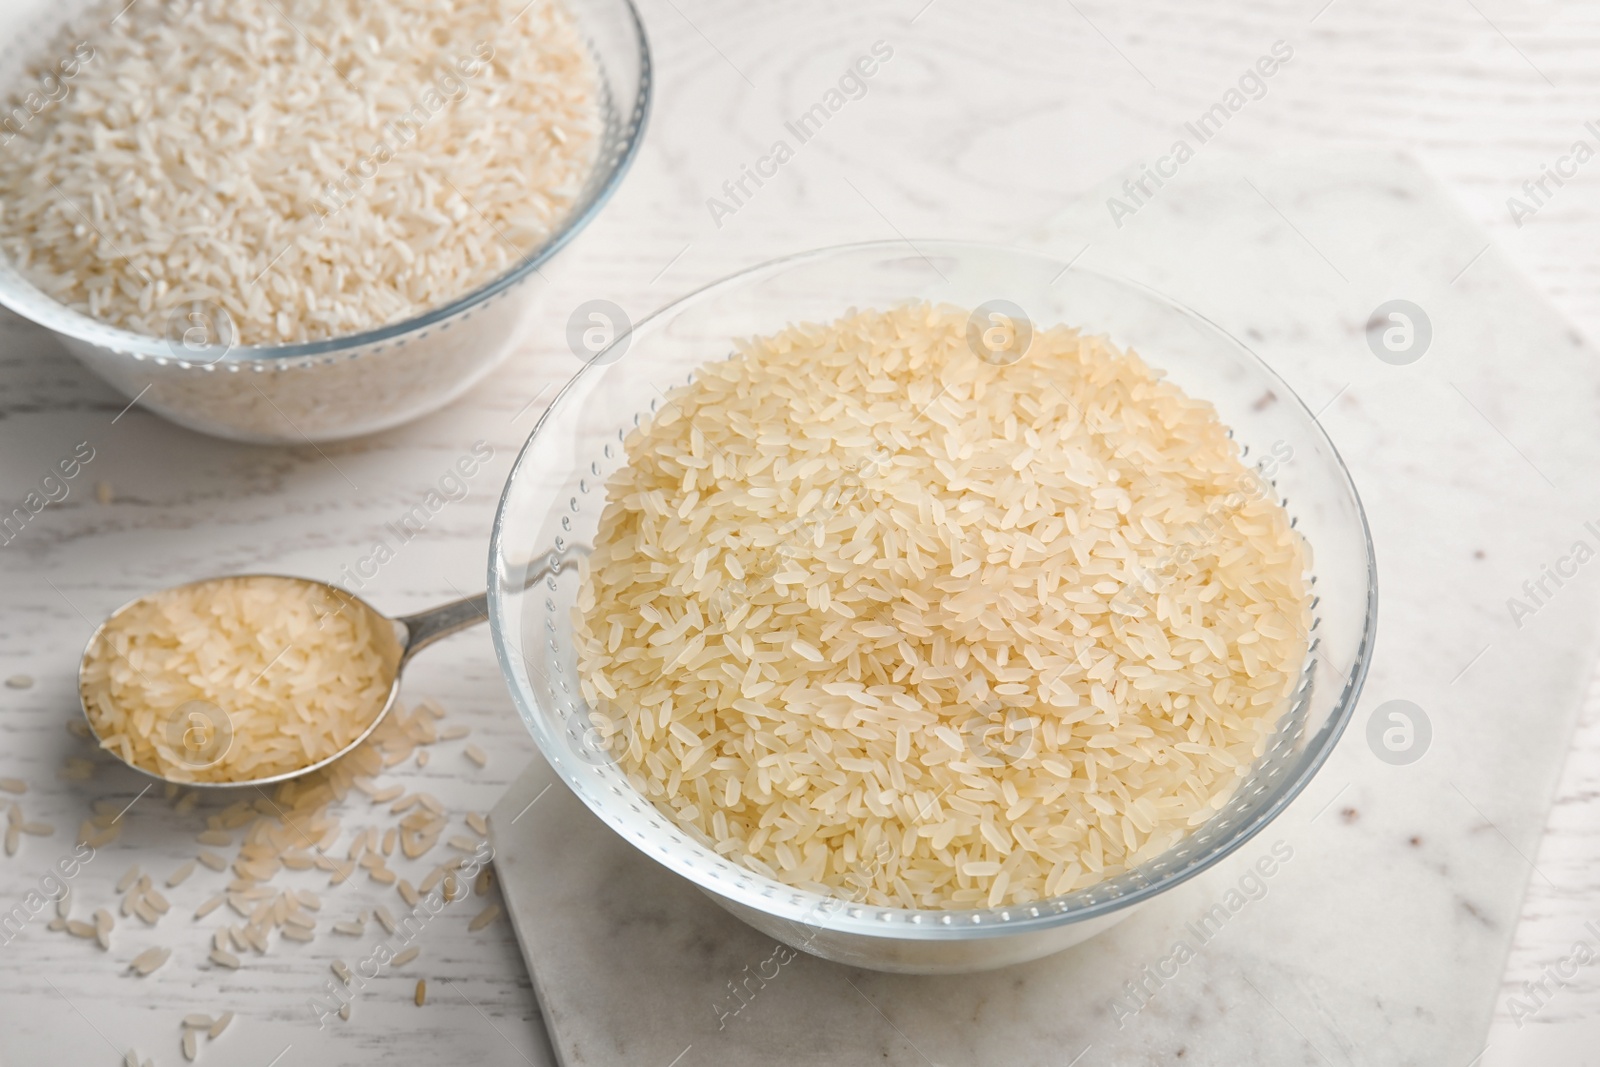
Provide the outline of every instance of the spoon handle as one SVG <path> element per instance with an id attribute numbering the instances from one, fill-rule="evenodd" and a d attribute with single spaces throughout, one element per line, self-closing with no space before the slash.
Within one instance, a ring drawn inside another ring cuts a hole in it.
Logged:
<path id="1" fill-rule="evenodd" d="M 406 628 L 405 643 L 399 664 L 404 665 L 416 652 L 442 638 L 487 620 L 487 593 L 481 593 L 416 614 L 394 620 Z"/>

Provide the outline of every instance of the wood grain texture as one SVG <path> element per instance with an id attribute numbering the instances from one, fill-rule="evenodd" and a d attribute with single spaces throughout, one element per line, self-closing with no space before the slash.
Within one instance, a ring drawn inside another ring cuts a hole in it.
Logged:
<path id="1" fill-rule="evenodd" d="M 25 811 L 58 827 L 0 862 L 0 901 L 18 901 L 62 852 L 92 799 L 131 800 L 143 783 L 112 768 L 85 784 L 56 778 L 62 759 L 85 751 L 62 727 L 75 712 L 72 667 L 94 620 L 132 596 L 195 576 L 254 569 L 336 578 L 477 439 L 493 445 L 496 459 L 365 590 L 382 609 L 405 613 L 481 587 L 492 508 L 507 466 L 552 388 L 577 366 L 564 341 L 567 314 L 584 299 L 608 297 L 637 318 L 697 285 L 775 255 L 844 240 L 936 236 L 1007 240 L 1030 232 L 1075 192 L 1158 154 L 1278 39 L 1290 43 L 1295 56 L 1205 150 L 1243 155 L 1316 147 L 1405 147 L 1427 162 L 1471 214 L 1588 335 L 1600 335 L 1600 163 L 1590 163 L 1519 228 L 1505 202 L 1568 150 L 1600 112 L 1600 11 L 1575 3 L 1468 0 L 1199 3 L 1022 2 L 738 3 L 733 0 L 640 0 L 657 62 L 658 100 L 643 154 L 609 208 L 531 287 L 528 341 L 515 357 L 450 409 L 389 434 L 323 447 L 261 448 L 209 440 L 160 422 L 91 378 L 47 335 L 10 317 L 0 322 L 0 503 L 9 508 L 81 440 L 97 452 L 68 495 L 0 551 L 0 677 L 29 673 L 32 689 L 0 688 L 0 774 L 28 780 Z M 304 1006 L 346 944 L 324 928 L 365 901 L 396 898 L 365 881 L 329 898 L 315 943 L 285 946 L 233 973 L 198 969 L 210 925 L 187 915 L 222 877 L 202 870 L 170 894 L 175 908 L 154 930 L 120 919 L 111 954 L 36 923 L 0 951 L 0 1062 L 111 1063 L 130 1044 L 160 1063 L 179 1062 L 177 1021 L 187 1012 L 240 1011 L 228 1033 L 200 1053 L 205 1064 L 264 1064 L 292 1045 L 280 1063 L 545 1062 L 528 979 L 503 920 L 469 935 L 464 903 L 428 935 L 422 958 L 358 1002 L 352 1022 L 318 1032 Z M 1505 976 L 1507 997 L 1566 953 L 1600 906 L 1600 716 L 1580 729 Z M 471 632 L 429 651 L 408 676 L 407 696 L 436 695 L 492 757 L 482 772 L 444 743 L 425 770 L 404 772 L 458 811 L 486 810 L 532 749 L 504 691 L 485 632 Z M 1600 1031 L 1600 974 L 1586 968 L 1524 1027 L 1503 1012 L 1484 1063 L 1580 1063 Z M 77 878 L 75 917 L 88 917 L 132 859 L 162 876 L 192 854 L 198 822 L 148 795 L 129 811 L 127 831 Z M 715 220 L 706 204 L 880 39 L 895 53 L 853 100 L 731 216 Z M 144 980 L 117 973 L 141 946 L 170 944 L 175 958 Z M 412 1005 L 411 985 L 430 979 L 427 1006 Z M 95 482 L 110 485 L 110 504 L 96 501 Z"/>

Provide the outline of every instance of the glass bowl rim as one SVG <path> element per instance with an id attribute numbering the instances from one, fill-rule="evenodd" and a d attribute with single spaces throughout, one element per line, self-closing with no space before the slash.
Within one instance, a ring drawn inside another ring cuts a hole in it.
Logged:
<path id="1" fill-rule="evenodd" d="M 638 47 L 639 89 L 625 115 L 638 118 L 593 199 L 582 210 L 571 213 L 545 242 L 519 259 L 510 269 L 447 303 L 404 320 L 353 333 L 315 340 L 277 345 L 226 346 L 218 357 L 190 359 L 175 355 L 167 339 L 109 324 L 65 305 L 34 286 L 9 262 L 0 261 L 0 278 L 7 273 L 30 285 L 40 301 L 17 301 L 10 286 L 0 285 L 0 304 L 16 314 L 68 338 L 94 345 L 135 360 L 152 359 L 210 370 L 218 363 L 275 363 L 315 357 L 329 357 L 394 341 L 453 319 L 515 286 L 553 257 L 594 219 L 615 193 L 639 152 L 653 107 L 654 87 L 651 53 L 645 27 L 634 0 L 616 0 L 626 13 Z"/>
<path id="2" fill-rule="evenodd" d="M 793 267 L 850 253 L 902 251 L 928 260 L 926 249 L 994 254 L 1035 259 L 1062 269 L 1050 285 L 1072 272 L 1126 287 L 1187 317 L 1237 350 L 1304 415 L 1327 449 L 1359 522 L 1367 570 L 1366 601 L 1354 663 L 1329 717 L 1307 742 L 1307 754 L 1277 788 L 1279 794 L 1222 840 L 1176 872 L 1127 892 L 1075 908 L 1059 910 L 1050 906 L 1069 894 L 991 908 L 913 909 L 867 904 L 790 885 L 738 865 L 686 834 L 687 848 L 646 843 L 606 810 L 590 802 L 591 785 L 580 782 L 566 759 L 544 758 L 597 819 L 645 855 L 711 895 L 775 918 L 838 933 L 895 940 L 952 941 L 1020 935 L 1104 917 L 1164 893 L 1213 867 L 1249 842 L 1293 803 L 1326 762 L 1351 720 L 1369 668 L 1376 635 L 1378 592 L 1375 549 L 1365 509 L 1347 464 L 1303 399 L 1252 348 L 1200 312 L 1142 282 L 1117 274 L 1078 267 L 1041 251 L 994 243 L 948 240 L 910 242 L 902 239 L 837 244 L 771 259 L 722 277 L 667 303 L 618 336 L 565 383 L 537 421 L 508 472 L 491 531 L 487 578 L 489 619 L 496 658 L 521 718 L 544 757 L 547 744 L 533 725 L 545 723 L 532 694 L 519 685 L 513 659 L 522 653 L 507 646 L 504 621 L 508 607 L 498 568 L 506 544 L 509 503 L 533 446 L 554 414 L 584 380 L 607 370 L 606 352 L 666 318 L 717 295 Z M 700 867 L 701 855 L 735 867 L 743 884 L 732 884 Z"/>

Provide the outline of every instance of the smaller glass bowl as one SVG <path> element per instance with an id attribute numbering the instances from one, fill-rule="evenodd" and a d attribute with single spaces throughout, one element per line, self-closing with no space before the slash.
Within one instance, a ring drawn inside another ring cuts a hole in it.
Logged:
<path id="1" fill-rule="evenodd" d="M 616 189 L 639 149 L 652 99 L 652 65 L 643 26 L 631 0 L 568 0 L 599 71 L 603 130 L 594 168 L 560 228 L 502 275 L 443 306 L 404 321 L 355 334 L 304 343 L 263 346 L 193 346 L 116 327 L 66 307 L 33 285 L 0 257 L 0 304 L 53 331 L 75 357 L 129 398 L 176 423 L 215 436 L 260 443 L 300 443 L 353 437 L 389 428 L 443 407 L 477 382 L 510 352 L 530 304 L 520 297 L 523 283 L 594 218 Z M 19 70 L 92 0 L 65 0 L 16 35 L 0 57 L 0 69 Z"/>
<path id="2" fill-rule="evenodd" d="M 1224 858 L 1257 834 L 1296 797 L 1327 758 L 1349 719 L 1367 670 L 1376 622 L 1376 570 L 1366 519 L 1348 472 L 1318 422 L 1284 382 L 1254 354 L 1205 318 L 1138 284 L 1079 269 L 1038 254 L 972 244 L 919 243 L 921 255 L 900 242 L 828 248 L 759 266 L 696 292 L 641 322 L 575 376 L 536 425 L 507 481 L 494 527 L 489 562 L 489 611 L 498 657 L 519 712 L 550 765 L 601 820 L 652 859 L 696 884 L 727 910 L 789 946 L 853 966 L 912 973 L 950 973 L 998 967 L 1038 958 L 1084 940 Z M 1211 402 L 1312 547 L 1314 624 L 1302 684 L 1263 754 L 1218 814 L 1165 853 L 1123 874 L 1055 898 L 989 909 L 921 910 L 869 906 L 788 886 L 738 865 L 693 838 L 636 791 L 602 746 L 578 687 L 571 615 L 579 587 L 578 558 L 589 553 L 606 496 L 605 479 L 625 462 L 623 437 L 703 364 L 732 354 L 734 338 L 772 333 L 791 323 L 831 321 L 852 308 L 881 308 L 912 301 L 945 302 L 970 309 L 993 300 L 1009 301 L 1039 327 L 1068 323 L 1131 348 L 1194 397 Z"/>

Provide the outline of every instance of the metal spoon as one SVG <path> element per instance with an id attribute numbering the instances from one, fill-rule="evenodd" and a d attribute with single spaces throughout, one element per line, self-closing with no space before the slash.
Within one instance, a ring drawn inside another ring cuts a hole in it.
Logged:
<path id="1" fill-rule="evenodd" d="M 280 575 L 249 574 L 207 579 L 172 588 L 185 589 L 239 579 L 271 579 L 304 585 L 308 596 L 321 594 L 339 602 L 336 611 L 366 612 L 389 683 L 386 701 L 362 732 L 340 751 L 317 762 L 289 771 L 255 779 L 217 782 L 168 777 L 125 760 L 119 750 L 106 749 L 136 771 L 153 778 L 191 786 L 226 787 L 257 786 L 297 777 L 328 765 L 358 747 L 386 717 L 396 700 L 404 667 L 418 651 L 444 637 L 487 620 L 487 593 L 461 599 L 422 613 L 396 618 L 385 616 L 362 599 L 341 588 L 314 580 Z M 226 713 L 205 701 L 192 701 L 175 709 L 169 721 L 169 738 L 195 768 L 204 768 L 223 758 L 232 742 L 232 723 Z M 114 611 L 95 631 L 86 646 L 79 667 L 80 704 L 95 740 L 102 740 L 89 713 L 86 673 L 90 658 L 117 617 L 147 600 L 148 596 L 135 599 Z"/>

